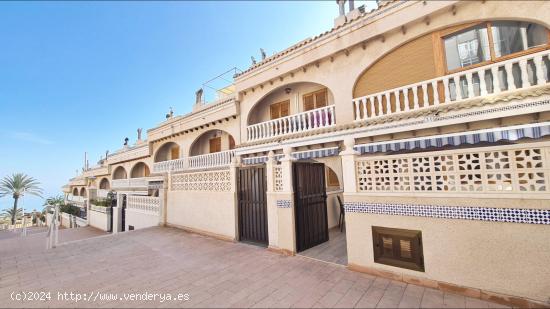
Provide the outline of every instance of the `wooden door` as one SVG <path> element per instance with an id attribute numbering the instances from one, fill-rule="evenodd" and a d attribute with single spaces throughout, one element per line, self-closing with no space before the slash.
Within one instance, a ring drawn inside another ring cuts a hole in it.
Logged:
<path id="1" fill-rule="evenodd" d="M 325 183 L 325 166 L 321 163 L 305 163 L 299 162 L 293 164 L 293 171 L 295 198 L 295 217 L 296 239 L 296 246 L 297 252 L 303 251 L 329 240 L 328 227 L 327 204 L 327 199 Z"/>

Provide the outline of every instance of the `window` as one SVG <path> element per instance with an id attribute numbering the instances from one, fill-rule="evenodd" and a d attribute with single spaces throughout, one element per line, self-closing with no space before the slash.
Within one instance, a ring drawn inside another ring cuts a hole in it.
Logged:
<path id="1" fill-rule="evenodd" d="M 490 60 L 489 42 L 486 25 L 480 25 L 450 36 L 444 39 L 445 51 L 447 66 L 447 70 L 454 70 Z"/>
<path id="2" fill-rule="evenodd" d="M 290 100 L 280 102 L 276 103 L 270 105 L 270 108 L 271 120 L 287 116 L 289 116 L 289 112 Z"/>
<path id="3" fill-rule="evenodd" d="M 331 168 L 327 167 L 326 168 L 326 181 L 327 187 L 334 187 L 339 188 L 339 182 L 338 178 L 336 174 Z"/>
<path id="4" fill-rule="evenodd" d="M 323 107 L 327 106 L 328 102 L 327 93 L 327 89 L 325 88 L 311 93 L 305 94 L 303 97 L 304 111 L 308 111 L 314 109 Z"/>
<path id="5" fill-rule="evenodd" d="M 548 30 L 543 26 L 527 22 L 513 21 L 496 21 L 483 23 L 468 28 L 444 37 L 443 41 L 447 71 L 452 71 L 467 67 L 488 61 L 494 61 L 501 57 L 518 53 L 534 48 L 548 45 L 549 35 Z"/>
<path id="6" fill-rule="evenodd" d="M 229 149 L 231 150 L 235 148 L 235 142 L 234 138 L 230 135 L 228 136 L 229 142 Z"/>
<path id="7" fill-rule="evenodd" d="M 526 22 L 510 21 L 501 21 L 499 22 L 493 22 L 491 27 L 493 39 L 493 47 L 495 52 L 495 56 L 499 57 L 519 52 L 548 43 L 548 35 L 546 29 L 542 26 Z"/>
<path id="8" fill-rule="evenodd" d="M 174 160 L 179 158 L 179 146 L 174 146 L 170 149 L 171 159 Z"/>
<path id="9" fill-rule="evenodd" d="M 372 229 L 373 240 L 374 260 L 377 263 L 415 270 L 424 272 L 423 253 L 422 246 L 421 231 L 379 227 L 373 226 Z"/>
<path id="10" fill-rule="evenodd" d="M 209 147 L 210 153 L 220 152 L 221 150 L 221 137 L 216 137 L 209 140 Z"/>

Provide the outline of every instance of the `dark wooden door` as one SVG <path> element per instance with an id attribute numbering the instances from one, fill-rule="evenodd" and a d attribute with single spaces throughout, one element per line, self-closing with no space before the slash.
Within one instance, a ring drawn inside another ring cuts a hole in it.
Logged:
<path id="1" fill-rule="evenodd" d="M 252 166 L 239 169 L 238 178 L 238 213 L 239 235 L 240 241 L 251 242 L 264 245 L 268 244 L 267 212 L 266 183 L 266 175 L 264 166 Z"/>
<path id="2" fill-rule="evenodd" d="M 325 179 L 325 168 L 323 163 L 309 163 L 299 162 L 293 164 L 293 173 L 295 197 L 295 212 L 296 242 L 297 252 L 305 250 L 329 240 L 328 226 Z"/>
<path id="3" fill-rule="evenodd" d="M 121 218 L 121 231 L 124 232 L 125 230 L 125 216 L 127 200 L 127 196 L 126 195 L 122 195 L 123 197 L 122 203 Z"/>

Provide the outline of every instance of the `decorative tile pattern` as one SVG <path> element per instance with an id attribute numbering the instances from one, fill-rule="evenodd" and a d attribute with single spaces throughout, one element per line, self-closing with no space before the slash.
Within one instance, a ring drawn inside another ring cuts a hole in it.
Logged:
<path id="1" fill-rule="evenodd" d="M 274 169 L 274 191 L 282 191 L 283 189 L 283 178 L 282 167 L 278 166 L 275 166 Z"/>
<path id="2" fill-rule="evenodd" d="M 542 209 L 497 208 L 475 207 L 451 206 L 425 205 L 395 204 L 372 203 L 364 202 L 345 202 L 344 207 L 346 212 L 407 216 L 471 220 L 498 222 L 504 222 L 534 224 L 541 224 L 550 225 L 550 210 Z"/>
<path id="3" fill-rule="evenodd" d="M 172 181 L 171 190 L 176 191 L 213 191 L 215 192 L 230 191 L 232 186 L 231 183 L 230 170 L 217 170 L 215 171 L 205 171 L 192 173 L 178 174 L 172 176 Z"/>
<path id="4" fill-rule="evenodd" d="M 289 200 L 277 200 L 276 202 L 277 208 L 291 208 L 291 201 Z"/>

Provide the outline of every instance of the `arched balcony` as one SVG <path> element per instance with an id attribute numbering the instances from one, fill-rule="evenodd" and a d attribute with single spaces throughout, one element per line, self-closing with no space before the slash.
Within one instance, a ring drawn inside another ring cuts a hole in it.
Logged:
<path id="1" fill-rule="evenodd" d="M 126 179 L 128 178 L 126 170 L 122 166 L 118 166 L 113 173 L 112 178 L 114 180 Z"/>
<path id="2" fill-rule="evenodd" d="M 234 155 L 235 140 L 231 134 L 221 130 L 210 130 L 197 137 L 190 147 L 190 156 L 187 162 L 187 168 L 190 169 L 211 168 L 229 165 Z"/>
<path id="3" fill-rule="evenodd" d="M 367 121 L 391 115 L 426 109 L 434 109 L 441 104 L 453 104 L 468 100 L 544 85 L 550 82 L 550 38 L 550 31 L 543 26 L 530 22 L 507 20 L 497 20 L 459 25 L 426 34 L 399 46 L 382 57 L 363 71 L 356 80 L 353 91 L 353 107 L 356 121 Z"/>
<path id="4" fill-rule="evenodd" d="M 140 178 L 147 177 L 150 175 L 150 171 L 148 166 L 143 162 L 137 162 L 139 163 L 135 164 L 131 171 L 130 176 L 130 178 Z"/>
<path id="5" fill-rule="evenodd" d="M 248 116 L 247 123 L 247 140 L 252 141 L 268 139 L 274 137 L 318 129 L 328 127 L 335 125 L 335 118 L 334 97 L 331 91 L 326 87 L 317 83 L 307 82 L 300 82 L 284 85 L 274 90 L 261 99 L 251 110 Z"/>
<path id="6" fill-rule="evenodd" d="M 160 147 L 155 154 L 154 160 L 155 164 L 157 162 L 162 162 L 171 160 L 175 160 L 180 158 L 180 149 L 179 145 L 173 142 L 167 142 Z"/>
<path id="7" fill-rule="evenodd" d="M 99 183 L 99 188 L 97 192 L 97 196 L 100 198 L 107 198 L 107 195 L 109 191 L 111 188 L 108 178 L 102 178 L 100 182 Z"/>
<path id="8" fill-rule="evenodd" d="M 72 195 L 75 196 L 79 196 L 79 192 L 78 188 L 75 187 L 72 192 Z"/>

